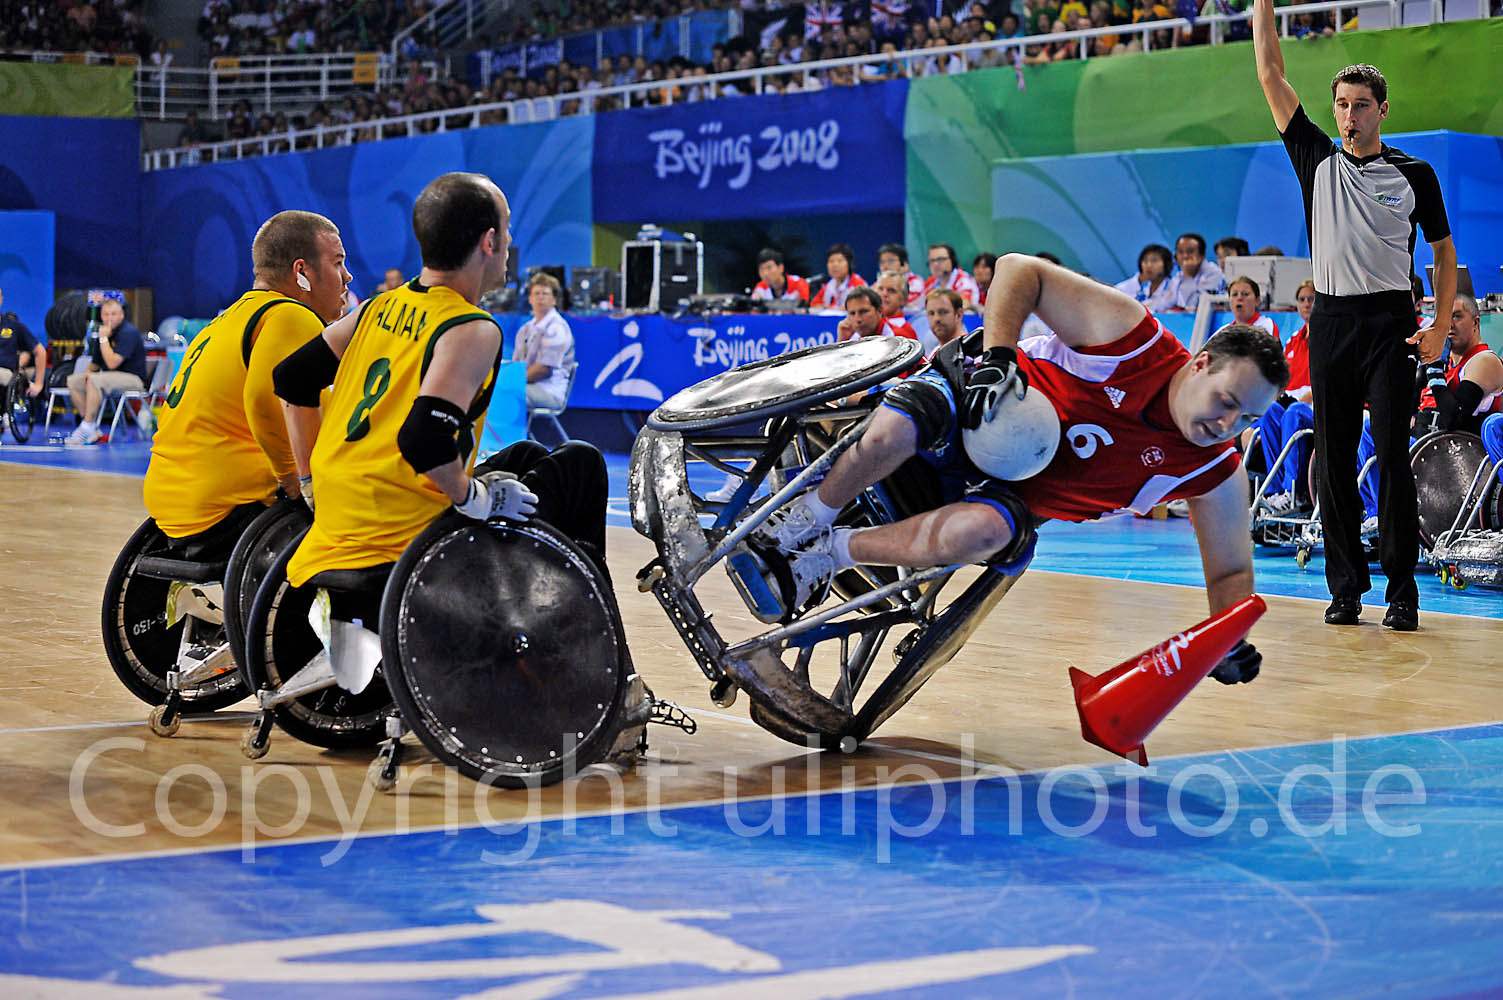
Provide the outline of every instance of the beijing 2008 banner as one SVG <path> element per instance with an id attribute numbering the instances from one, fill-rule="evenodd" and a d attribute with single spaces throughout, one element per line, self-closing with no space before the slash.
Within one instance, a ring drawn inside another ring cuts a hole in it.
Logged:
<path id="1" fill-rule="evenodd" d="M 907 80 L 863 86 L 830 88 L 812 93 L 757 96 L 597 115 L 593 179 L 596 222 L 641 222 L 657 220 L 729 219 L 901 209 L 905 193 L 905 161 L 902 137 Z"/>

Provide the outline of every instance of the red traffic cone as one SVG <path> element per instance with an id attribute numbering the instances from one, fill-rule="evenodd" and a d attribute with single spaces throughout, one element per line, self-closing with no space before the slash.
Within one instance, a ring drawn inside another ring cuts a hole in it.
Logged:
<path id="1" fill-rule="evenodd" d="M 1180 702 L 1247 634 L 1266 609 L 1266 602 L 1255 594 L 1096 677 L 1072 667 L 1069 671 L 1085 740 L 1146 767 L 1147 761 L 1143 741 Z"/>

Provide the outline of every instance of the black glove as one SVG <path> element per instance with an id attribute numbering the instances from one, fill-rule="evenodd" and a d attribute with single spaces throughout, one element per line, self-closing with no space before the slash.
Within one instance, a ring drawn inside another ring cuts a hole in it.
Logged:
<path id="1" fill-rule="evenodd" d="M 1236 645 L 1211 672 L 1210 676 L 1219 682 L 1225 684 L 1247 683 L 1256 678 L 1260 670 L 1262 656 L 1251 643 L 1244 640 Z"/>
<path id="2" fill-rule="evenodd" d="M 972 430 L 980 427 L 995 404 L 998 393 L 1006 388 L 1009 379 L 1014 380 L 1015 391 L 1021 393 L 1027 390 L 1027 375 L 1017 364 L 1017 353 L 1013 348 L 999 346 L 986 350 L 971 374 L 960 409 L 959 417 L 963 427 Z"/>
<path id="3" fill-rule="evenodd" d="M 1277 397 L 1277 401 L 1282 407 L 1287 408 L 1297 402 L 1296 398 L 1287 392 L 1283 392 Z"/>

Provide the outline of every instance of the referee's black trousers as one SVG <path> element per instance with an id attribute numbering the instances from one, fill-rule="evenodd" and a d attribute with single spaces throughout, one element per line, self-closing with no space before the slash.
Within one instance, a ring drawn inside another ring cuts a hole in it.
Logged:
<path id="1" fill-rule="evenodd" d="M 1408 291 L 1352 296 L 1317 296 L 1310 322 L 1309 355 L 1315 425 L 1314 459 L 1324 540 L 1326 576 L 1332 596 L 1359 597 L 1372 586 L 1360 537 L 1363 509 L 1354 472 L 1365 402 L 1368 406 L 1379 475 L 1378 504 L 1380 562 L 1388 581 L 1385 600 L 1419 603 L 1414 574 L 1418 551 L 1416 488 L 1408 458 L 1417 349 L 1405 342 L 1417 329 L 1412 297 Z"/>

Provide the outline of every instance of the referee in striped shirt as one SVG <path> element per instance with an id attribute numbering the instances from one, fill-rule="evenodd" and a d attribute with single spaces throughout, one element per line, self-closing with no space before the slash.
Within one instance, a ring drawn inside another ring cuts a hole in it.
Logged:
<path id="1" fill-rule="evenodd" d="M 1332 81 L 1333 111 L 1341 141 L 1338 147 L 1307 115 L 1286 77 L 1271 0 L 1255 0 L 1252 26 L 1259 81 L 1302 187 L 1317 295 L 1310 323 L 1310 366 L 1315 416 L 1315 454 L 1328 586 L 1333 597 L 1324 618 L 1331 625 L 1358 625 L 1361 595 L 1372 586 L 1359 535 L 1363 512 L 1354 473 L 1364 403 L 1368 405 L 1379 470 L 1379 556 L 1387 580 L 1385 627 L 1404 632 L 1418 628 L 1418 593 L 1413 573 L 1419 550 L 1415 484 L 1407 456 L 1416 356 L 1426 364 L 1439 358 L 1449 331 L 1450 309 L 1438 309 L 1433 324 L 1417 332 L 1411 282 L 1417 227 L 1433 248 L 1435 301 L 1448 304 L 1455 297 L 1456 255 L 1438 181 L 1430 165 L 1381 142 L 1380 127 L 1388 112 L 1386 81 L 1375 67 L 1357 64 L 1342 70 Z"/>

